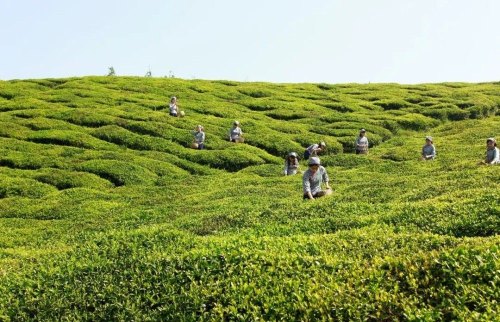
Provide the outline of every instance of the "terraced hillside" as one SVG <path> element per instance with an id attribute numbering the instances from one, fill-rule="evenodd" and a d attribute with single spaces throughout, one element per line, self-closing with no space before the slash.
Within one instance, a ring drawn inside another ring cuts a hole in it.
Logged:
<path id="1" fill-rule="evenodd" d="M 500 83 L 469 84 L 461 83 L 409 85 L 387 84 L 282 84 L 125 77 L 85 77 L 81 78 L 0 81 L 0 320 L 10 320 L 395 320 L 493 320 L 499 315 L 500 287 L 500 173 L 498 167 L 477 165 L 485 156 L 485 138 L 500 135 Z M 301 176 L 282 176 L 283 158 L 290 151 L 302 152 L 306 146 L 324 140 L 329 148 L 321 158 L 332 180 L 333 195 L 322 200 L 302 201 Z M 418 161 L 425 135 L 433 135 L 438 154 L 436 161 Z M 371 154 L 354 155 L 354 140 L 360 128 L 367 128 Z M 207 150 L 197 151 L 189 148 L 196 124 L 205 126 Z M 227 133 L 233 121 L 240 120 L 245 136 L 245 144 L 229 143 Z M 186 117 L 176 118 L 168 116 L 168 99 L 175 94 Z"/>

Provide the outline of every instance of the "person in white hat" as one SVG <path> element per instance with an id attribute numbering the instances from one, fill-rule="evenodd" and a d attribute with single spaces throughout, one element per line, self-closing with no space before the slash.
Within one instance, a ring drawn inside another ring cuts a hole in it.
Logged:
<path id="1" fill-rule="evenodd" d="M 284 174 L 285 176 L 290 175 L 295 175 L 297 172 L 299 168 L 299 162 L 297 153 L 293 152 L 290 152 L 285 160 Z"/>
<path id="2" fill-rule="evenodd" d="M 495 138 L 491 137 L 486 140 L 487 148 L 486 155 L 484 163 L 487 164 L 491 165 L 496 164 L 500 164 L 500 153 L 498 147 L 497 149 L 497 144 Z"/>
<path id="3" fill-rule="evenodd" d="M 313 199 L 327 195 L 331 195 L 332 191 L 329 185 L 329 178 L 326 170 L 320 163 L 320 159 L 317 157 L 311 157 L 308 162 L 309 168 L 304 172 L 303 177 L 303 199 Z M 321 186 L 324 181 L 326 190 L 322 190 Z"/>
<path id="4" fill-rule="evenodd" d="M 355 150 L 356 154 L 367 154 L 368 152 L 368 148 L 369 144 L 368 140 L 366 136 L 366 131 L 365 129 L 361 129 L 359 133 L 359 135 L 356 139 L 355 144 Z"/>
<path id="5" fill-rule="evenodd" d="M 426 136 L 425 139 L 426 143 L 425 144 L 422 148 L 421 156 L 421 160 L 433 160 L 436 156 L 436 150 L 434 145 L 433 144 L 433 138 L 430 136 Z"/>
<path id="6" fill-rule="evenodd" d="M 326 143 L 322 141 L 321 142 L 317 144 L 313 144 L 306 148 L 304 152 L 304 160 L 308 160 L 311 156 L 317 157 L 319 153 L 325 150 L 326 148 Z"/>
<path id="7" fill-rule="evenodd" d="M 198 125 L 193 132 L 194 140 L 195 145 L 197 149 L 201 150 L 204 149 L 205 134 L 204 129 L 202 125 Z"/>
<path id="8" fill-rule="evenodd" d="M 240 122 L 238 121 L 234 121 L 232 128 L 229 131 L 229 141 L 232 142 L 241 142 L 242 137 L 243 133 L 241 128 L 240 127 Z"/>
<path id="9" fill-rule="evenodd" d="M 177 117 L 178 115 L 177 98 L 174 96 L 172 96 L 169 105 L 169 114 L 172 116 Z"/>

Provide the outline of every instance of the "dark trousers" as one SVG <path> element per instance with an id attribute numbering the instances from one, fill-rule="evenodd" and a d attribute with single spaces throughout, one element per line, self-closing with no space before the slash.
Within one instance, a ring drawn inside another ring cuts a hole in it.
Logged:
<path id="1" fill-rule="evenodd" d="M 321 192 L 318 192 L 312 195 L 315 198 L 321 197 L 325 195 L 323 191 L 319 191 Z M 303 199 L 309 199 L 309 198 L 308 194 L 304 194 L 303 197 Z"/>

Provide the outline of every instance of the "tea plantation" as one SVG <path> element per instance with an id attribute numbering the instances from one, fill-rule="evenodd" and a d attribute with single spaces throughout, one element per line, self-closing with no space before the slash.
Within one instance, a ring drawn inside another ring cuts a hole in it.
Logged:
<path id="1" fill-rule="evenodd" d="M 500 166 L 477 165 L 485 157 L 487 137 L 500 137 L 500 83 L 452 83 L 409 85 L 389 84 L 283 84 L 126 77 L 85 77 L 79 78 L 0 81 L 0 320 L 11 321 L 158 321 L 298 321 L 389 321 L 400 320 L 425 321 L 498 321 L 500 308 Z M 328 150 L 320 157 L 329 174 L 334 195 L 310 201 L 303 201 L 301 175 L 282 176 L 284 156 L 291 150 L 302 154 L 305 146 L 325 140 Z M 366 128 L 371 147 L 368 155 L 354 155 L 354 142 L 360 128 Z M 433 136 L 438 155 L 434 161 L 418 160 L 427 134 Z M 198 123 L 205 127 L 206 150 L 191 150 L 192 132 Z M 246 143 L 229 143 L 228 132 L 234 120 L 240 120 Z M 168 100 L 175 94 L 185 118 L 169 117 Z"/>

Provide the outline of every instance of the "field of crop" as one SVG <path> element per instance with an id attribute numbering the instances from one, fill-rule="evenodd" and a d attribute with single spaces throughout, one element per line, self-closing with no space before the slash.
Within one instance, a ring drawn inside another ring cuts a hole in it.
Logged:
<path id="1" fill-rule="evenodd" d="M 0 320 L 177 321 L 208 320 L 302 320 L 307 321 L 330 320 L 439 320 L 494 321 L 500 316 L 500 166 L 477 165 L 485 156 L 487 136 L 500 138 L 500 83 L 451 83 L 410 85 L 388 84 L 283 84 L 126 77 L 87 77 L 79 78 L 0 81 Z M 303 152 L 305 146 L 325 140 L 328 150 L 320 157 L 330 176 L 334 195 L 313 201 L 303 201 L 301 176 L 282 176 L 284 158 L 289 151 Z M 426 135 L 433 135 L 438 155 L 436 160 L 425 162 L 418 159 Z M 354 155 L 354 142 L 360 128 L 366 128 L 370 144 L 369 155 Z M 207 149 L 199 151 L 189 148 L 196 124 L 205 126 Z M 228 142 L 228 132 L 234 120 L 240 121 L 246 140 L 242 145 Z M 186 116 L 177 119 L 168 115 L 168 100 L 174 94 Z"/>

